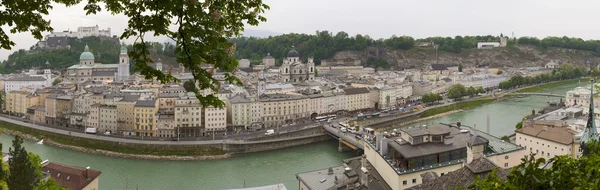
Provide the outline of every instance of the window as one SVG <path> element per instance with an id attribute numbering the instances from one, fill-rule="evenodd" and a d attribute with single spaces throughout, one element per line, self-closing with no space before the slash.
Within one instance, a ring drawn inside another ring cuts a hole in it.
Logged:
<path id="1" fill-rule="evenodd" d="M 412 179 L 412 184 L 416 184 L 417 183 L 417 179 L 415 178 L 416 179 Z"/>
<path id="2" fill-rule="evenodd" d="M 432 141 L 435 142 L 441 142 L 441 136 L 432 136 Z"/>
<path id="3" fill-rule="evenodd" d="M 508 167 L 508 163 L 505 163 L 504 166 L 505 168 Z"/>

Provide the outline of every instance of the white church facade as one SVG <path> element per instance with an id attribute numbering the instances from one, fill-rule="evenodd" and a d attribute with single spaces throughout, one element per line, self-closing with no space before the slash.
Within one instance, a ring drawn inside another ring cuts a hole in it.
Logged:
<path id="1" fill-rule="evenodd" d="M 89 80 L 98 81 L 110 82 L 115 81 L 121 81 L 129 79 L 129 58 L 127 54 L 127 50 L 124 46 L 120 48 L 119 63 L 117 64 L 108 64 L 96 63 L 94 60 L 94 56 L 89 50 L 89 48 L 86 44 L 84 52 L 80 56 L 80 63 L 67 68 L 66 80 L 75 83 L 81 83 Z"/>
<path id="2" fill-rule="evenodd" d="M 300 59 L 299 53 L 292 46 L 292 50 L 287 53 L 287 55 L 279 69 L 280 74 L 283 83 L 298 83 L 306 81 L 313 81 L 315 78 L 315 65 L 312 57 L 308 59 L 308 63 L 302 63 Z"/>

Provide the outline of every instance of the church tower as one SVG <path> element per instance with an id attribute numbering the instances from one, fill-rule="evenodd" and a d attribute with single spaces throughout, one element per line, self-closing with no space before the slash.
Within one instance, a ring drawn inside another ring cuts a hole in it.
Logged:
<path id="1" fill-rule="evenodd" d="M 261 70 L 259 74 L 258 86 L 257 88 L 258 92 L 257 96 L 261 97 L 259 96 L 263 94 L 264 94 L 266 87 L 266 81 L 264 77 L 265 77 L 264 74 L 264 70 Z"/>
<path id="2" fill-rule="evenodd" d="M 593 141 L 598 141 L 600 137 L 599 136 L 596 126 L 595 121 L 596 120 L 594 110 L 595 109 L 594 104 L 594 96 L 590 96 L 590 102 L 588 116 L 588 120 L 583 134 L 581 138 L 581 142 L 580 146 L 583 151 L 582 152 L 582 156 L 587 156 L 590 152 L 588 145 Z M 590 65 L 590 83 L 591 81 L 590 93 L 593 94 L 594 88 L 594 83 L 596 82 L 596 78 L 594 76 L 594 68 L 591 63 Z"/>
<path id="3" fill-rule="evenodd" d="M 124 46 L 122 46 L 120 50 L 119 60 L 117 76 L 115 80 L 117 81 L 121 81 L 128 80 L 129 78 L 129 58 L 127 53 L 128 51 L 126 47 Z"/>
<path id="4" fill-rule="evenodd" d="M 162 73 L 163 68 L 160 57 L 158 60 L 158 63 L 156 63 L 156 70 L 161 71 Z"/>
<path id="5" fill-rule="evenodd" d="M 308 77 L 307 77 L 309 81 L 314 81 L 316 76 L 315 75 L 315 67 L 314 62 L 312 57 L 311 57 L 309 58 L 308 59 L 307 67 L 308 73 Z"/>

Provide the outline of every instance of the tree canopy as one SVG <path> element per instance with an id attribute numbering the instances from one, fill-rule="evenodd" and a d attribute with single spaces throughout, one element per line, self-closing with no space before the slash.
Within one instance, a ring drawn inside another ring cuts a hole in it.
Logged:
<path id="1" fill-rule="evenodd" d="M 557 156 L 547 160 L 543 158 L 535 158 L 533 154 L 523 158 L 521 164 L 513 168 L 505 180 L 500 179 L 494 172 L 483 179 L 477 178 L 474 183 L 469 186 L 469 189 L 496 189 L 500 190 L 527 189 L 535 190 L 550 189 L 600 189 L 600 154 L 598 142 L 592 142 L 590 147 L 590 155 L 578 158 L 574 158 L 569 155 Z"/>
<path id="2" fill-rule="evenodd" d="M 260 0 L 242 0 L 230 1 L 226 0 L 200 1 L 195 0 L 183 1 L 161 1 L 157 0 L 139 1 L 97 0 L 88 1 L 84 8 L 87 14 L 96 14 L 104 9 L 113 14 L 123 14 L 129 18 L 125 31 L 120 35 L 120 39 L 135 38 L 135 42 L 129 55 L 135 65 L 134 71 L 139 72 L 147 79 L 155 79 L 163 83 L 180 81 L 170 74 L 161 72 L 148 65 L 151 61 L 149 47 L 145 40 L 145 35 L 165 36 L 175 41 L 174 53 L 177 58 L 177 62 L 183 64 L 192 74 L 200 89 L 210 89 L 216 93 L 219 89 L 219 81 L 212 76 L 213 72 L 201 69 L 200 64 L 210 64 L 216 69 L 226 72 L 225 80 L 232 84 L 241 84 L 240 80 L 232 74 L 237 66 L 237 62 L 231 55 L 236 51 L 236 45 L 229 42 L 228 39 L 240 35 L 246 25 L 256 25 L 267 20 L 262 15 L 269 7 Z M 42 39 L 42 32 L 53 31 L 49 20 L 43 19 L 52 7 L 52 3 L 56 3 L 71 6 L 81 3 L 81 0 L 32 0 L 30 1 L 0 1 L 0 26 L 8 26 L 10 33 L 25 32 L 31 32 L 36 39 Z M 213 95 L 204 96 L 199 91 L 195 90 L 196 95 L 203 106 L 214 106 L 221 107 L 225 104 Z M 8 36 L 4 29 L 0 28 L 0 47 L 9 50 L 16 44 Z"/>
<path id="3" fill-rule="evenodd" d="M 552 71 L 552 73 L 547 73 L 534 76 L 525 76 L 525 77 L 517 75 L 510 78 L 509 80 L 499 83 L 499 87 L 503 89 L 509 89 L 525 85 L 530 85 L 544 83 L 552 81 L 556 81 L 561 80 L 578 78 L 587 75 L 587 69 L 584 67 L 576 67 L 569 63 L 563 63 L 557 68 Z"/>
<path id="4" fill-rule="evenodd" d="M 441 95 L 432 93 L 427 93 L 422 96 L 422 102 L 426 104 L 432 103 L 443 100 L 443 97 Z"/>
<path id="5" fill-rule="evenodd" d="M 51 178 L 44 180 L 42 179 L 43 175 L 42 170 L 42 160 L 38 155 L 31 152 L 27 152 L 22 145 L 23 139 L 19 136 L 14 136 L 13 145 L 9 150 L 10 157 L 8 165 L 2 160 L 0 160 L 0 183 L 0 189 L 37 189 L 67 190 L 61 187 Z M 0 144 L 0 149 L 2 148 L 2 144 Z"/>

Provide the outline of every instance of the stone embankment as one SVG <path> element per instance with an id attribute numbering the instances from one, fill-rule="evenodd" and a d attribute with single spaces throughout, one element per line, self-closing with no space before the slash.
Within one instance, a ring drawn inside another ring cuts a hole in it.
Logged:
<path id="1" fill-rule="evenodd" d="M 132 159 L 146 160 L 169 161 L 190 161 L 209 160 L 213 160 L 224 159 L 232 157 L 232 154 L 215 155 L 195 156 L 164 156 L 150 155 L 128 154 L 115 152 L 97 149 L 91 149 L 57 143 L 49 139 L 44 139 L 43 144 L 52 146 L 90 154 L 121 158 Z M 31 135 L 22 133 L 18 131 L 9 130 L 0 128 L 0 131 L 4 134 L 19 136 L 26 140 L 33 141 L 40 141 L 41 139 Z"/>

